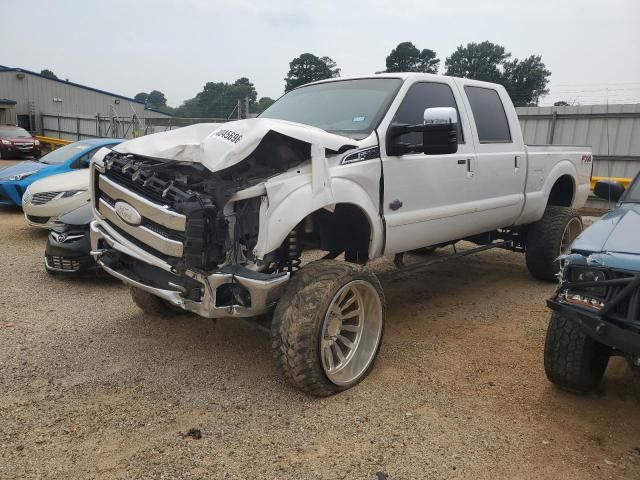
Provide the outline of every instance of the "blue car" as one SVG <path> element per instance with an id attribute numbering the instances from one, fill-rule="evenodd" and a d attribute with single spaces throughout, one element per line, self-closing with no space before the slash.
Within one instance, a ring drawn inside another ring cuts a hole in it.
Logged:
<path id="1" fill-rule="evenodd" d="M 35 161 L 26 160 L 0 170 L 0 206 L 22 206 L 22 197 L 24 192 L 31 183 L 42 178 L 76 169 L 87 168 L 93 155 L 102 147 L 112 147 L 122 142 L 122 139 L 92 139 L 79 141 L 57 149 Z"/>
<path id="2" fill-rule="evenodd" d="M 626 190 L 619 182 L 599 181 L 593 191 L 599 197 L 617 202 L 614 208 L 581 234 L 573 243 L 569 254 L 564 258 L 559 288 L 547 302 L 552 311 L 546 337 L 544 356 L 545 372 L 550 381 L 565 390 L 575 393 L 587 393 L 596 389 L 602 379 L 611 356 L 620 356 L 626 358 L 634 370 L 640 370 L 640 173 Z"/>

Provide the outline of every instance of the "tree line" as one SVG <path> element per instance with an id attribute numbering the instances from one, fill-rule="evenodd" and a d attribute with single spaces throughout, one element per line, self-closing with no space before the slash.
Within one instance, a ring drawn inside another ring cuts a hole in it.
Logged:
<path id="1" fill-rule="evenodd" d="M 537 105 L 540 98 L 549 92 L 547 87 L 551 73 L 546 67 L 540 55 L 531 55 L 523 59 L 514 58 L 503 46 L 487 41 L 478 43 L 472 42 L 465 46 L 461 45 L 445 59 L 442 74 L 503 84 L 516 106 Z M 134 98 L 151 108 L 183 117 L 212 118 L 230 118 L 245 117 L 249 113 L 261 113 L 276 100 L 268 97 L 259 97 L 254 85 L 248 77 L 241 77 L 232 83 L 222 82 L 207 82 L 196 96 L 186 100 L 177 108 L 168 107 L 165 95 L 159 90 L 137 93 Z M 327 56 L 318 56 L 311 53 L 304 53 L 291 60 L 284 82 L 285 92 L 310 82 L 339 77 L 341 70 L 333 59 Z M 426 48 L 421 50 L 407 40 L 398 44 L 386 58 L 386 69 L 375 73 L 410 72 L 439 73 L 441 69 L 441 61 L 434 50 Z M 43 70 L 42 74 L 53 78 L 57 78 L 51 70 Z M 567 102 L 556 102 L 563 105 Z"/>

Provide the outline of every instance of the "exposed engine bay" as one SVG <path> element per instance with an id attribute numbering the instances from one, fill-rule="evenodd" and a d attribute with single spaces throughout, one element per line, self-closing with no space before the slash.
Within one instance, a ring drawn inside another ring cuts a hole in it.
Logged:
<path id="1" fill-rule="evenodd" d="M 164 259 L 180 273 L 188 269 L 207 271 L 229 264 L 241 263 L 251 252 L 256 243 L 259 229 L 259 212 L 261 200 L 259 196 L 234 202 L 232 212 L 225 212 L 224 208 L 233 194 L 262 182 L 270 177 L 284 172 L 310 158 L 310 144 L 272 131 L 267 134 L 256 149 L 245 161 L 214 173 L 200 163 L 152 158 L 139 155 L 111 152 L 103 158 L 106 176 L 126 188 L 187 217 L 186 229 L 183 233 L 173 232 L 159 225 L 147 225 L 162 231 L 164 235 L 183 241 L 185 253 L 179 258 L 168 256 Z M 229 231 L 231 225 L 234 231 Z"/>

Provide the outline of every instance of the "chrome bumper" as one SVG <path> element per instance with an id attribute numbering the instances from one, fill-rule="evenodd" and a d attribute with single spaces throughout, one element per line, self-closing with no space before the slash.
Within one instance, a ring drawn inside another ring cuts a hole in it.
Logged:
<path id="1" fill-rule="evenodd" d="M 184 298 L 179 290 L 163 289 L 151 286 L 131 278 L 124 273 L 105 265 L 100 259 L 108 250 L 112 249 L 138 260 L 170 272 L 173 268 L 162 260 L 157 258 L 130 242 L 98 220 L 94 220 L 90 225 L 91 253 L 97 262 L 108 273 L 128 284 L 164 299 L 173 305 L 207 318 L 250 317 L 265 313 L 274 306 L 281 295 L 289 279 L 289 273 L 272 276 L 257 274 L 260 278 L 252 278 L 241 273 L 217 272 L 207 275 L 187 270 L 186 275 L 200 284 L 203 292 L 200 301 L 195 301 Z M 226 284 L 238 284 L 249 292 L 252 305 L 246 306 L 236 304 L 228 305 L 216 305 L 216 293 L 218 288 Z"/>

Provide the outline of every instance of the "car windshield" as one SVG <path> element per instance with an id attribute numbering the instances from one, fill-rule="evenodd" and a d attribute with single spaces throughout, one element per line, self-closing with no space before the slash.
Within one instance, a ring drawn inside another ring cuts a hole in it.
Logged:
<path id="1" fill-rule="evenodd" d="M 3 126 L 5 127 L 0 127 L 0 137 L 11 138 L 23 138 L 25 137 L 30 138 L 32 137 L 30 133 L 23 129 L 18 127 L 9 127 Z"/>
<path id="2" fill-rule="evenodd" d="M 261 114 L 261 118 L 279 119 L 314 126 L 333 133 L 338 133 L 354 138 L 362 138 L 370 133 L 375 128 L 394 97 L 402 82 L 399 78 L 370 78 L 366 79 L 334 81 L 301 87 L 286 94 Z"/>
<path id="3" fill-rule="evenodd" d="M 39 161 L 51 165 L 57 165 L 63 163 L 73 156 L 79 153 L 94 147 L 91 143 L 77 142 L 59 148 L 42 157 Z"/>
<path id="4" fill-rule="evenodd" d="M 630 203 L 640 203 L 640 174 L 635 179 L 630 185 L 626 194 L 622 200 L 625 203 L 629 202 Z"/>

